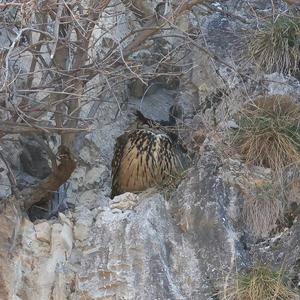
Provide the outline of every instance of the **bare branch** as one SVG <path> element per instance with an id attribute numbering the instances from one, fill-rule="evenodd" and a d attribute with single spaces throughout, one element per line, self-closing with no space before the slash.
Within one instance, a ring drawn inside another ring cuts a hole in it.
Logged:
<path id="1" fill-rule="evenodd" d="M 76 167 L 76 163 L 74 158 L 72 154 L 68 148 L 64 146 L 61 146 L 58 153 L 58 157 L 60 160 L 60 165 L 55 169 L 53 173 L 39 183 L 37 187 L 27 188 L 22 191 L 22 204 L 26 210 L 30 208 L 33 205 L 38 202 L 43 198 L 47 198 L 54 192 L 58 190 L 58 188 L 68 180 Z"/>
<path id="2" fill-rule="evenodd" d="M 27 125 L 22 124 L 18 124 L 12 123 L 8 121 L 0 121 L 0 132 L 11 133 L 40 133 L 51 134 L 56 133 L 64 135 L 67 135 L 71 133 L 79 133 L 84 132 L 86 133 L 91 131 L 91 128 L 70 128 L 62 127 L 64 128 L 52 127 L 31 127 Z"/>

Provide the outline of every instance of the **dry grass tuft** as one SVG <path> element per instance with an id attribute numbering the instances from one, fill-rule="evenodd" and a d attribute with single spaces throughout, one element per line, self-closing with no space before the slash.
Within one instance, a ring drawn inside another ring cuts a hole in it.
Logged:
<path id="1" fill-rule="evenodd" d="M 244 193 L 244 198 L 245 200 L 242 211 L 242 216 L 247 226 L 252 234 L 257 238 L 266 238 L 274 228 L 276 228 L 276 223 L 278 219 L 282 216 L 283 210 L 283 204 L 282 200 L 279 195 L 278 189 L 271 183 L 267 184 L 264 184 L 260 186 L 256 186 L 254 191 L 249 192 L 246 196 Z"/>
<path id="2" fill-rule="evenodd" d="M 278 96 L 265 96 L 257 98 L 254 102 L 241 111 L 238 122 L 239 128 L 233 139 L 234 143 L 238 145 L 241 153 L 244 157 L 247 163 L 249 163 L 260 166 L 269 167 L 273 170 L 278 171 L 289 165 L 299 163 L 300 159 L 300 130 L 299 126 L 300 114 L 300 107 L 290 97 L 277 95 Z"/>
<path id="3" fill-rule="evenodd" d="M 258 66 L 268 72 L 280 72 L 287 73 L 290 71 L 297 71 L 300 57 L 299 46 L 300 23 L 300 19 L 292 16 L 277 16 L 277 19 L 264 23 L 263 29 L 255 31 L 249 42 L 249 56 L 256 61 Z"/>
<path id="4" fill-rule="evenodd" d="M 289 288 L 287 286 L 284 280 L 283 272 L 275 272 L 271 270 L 264 266 L 260 266 L 252 269 L 248 274 L 242 275 L 237 275 L 232 284 L 224 293 L 222 300 L 298 300 L 300 299 L 299 295 L 294 292 Z"/>
<path id="5" fill-rule="evenodd" d="M 178 171 L 177 173 L 171 174 L 168 177 L 168 178 L 158 185 L 158 189 L 164 194 L 165 199 L 169 200 L 172 194 L 177 188 L 181 182 L 182 182 L 186 175 L 186 170 L 182 171 Z"/>

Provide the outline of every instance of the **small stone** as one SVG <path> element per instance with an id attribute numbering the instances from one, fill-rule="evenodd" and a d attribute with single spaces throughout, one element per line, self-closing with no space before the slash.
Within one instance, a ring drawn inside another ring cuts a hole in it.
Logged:
<path id="1" fill-rule="evenodd" d="M 43 222 L 35 225 L 34 226 L 36 233 L 36 238 L 41 241 L 44 242 L 50 243 L 51 229 L 50 224 L 46 222 Z"/>
<path id="2" fill-rule="evenodd" d="M 133 210 L 138 204 L 139 197 L 135 194 L 127 192 L 127 193 L 122 194 L 114 197 L 114 198 L 111 203 L 111 208 L 114 209 L 118 209 L 123 211 L 126 210 Z"/>
<path id="3" fill-rule="evenodd" d="M 228 128 L 237 129 L 239 128 L 238 124 L 233 120 L 229 120 L 227 123 L 227 126 Z"/>
<path id="4" fill-rule="evenodd" d="M 95 158 L 97 158 L 98 150 L 99 149 L 95 149 L 92 144 L 88 144 L 80 151 L 79 155 L 80 159 L 86 163 L 87 164 L 91 165 L 91 166 L 95 164 Z"/>
<path id="5" fill-rule="evenodd" d="M 79 223 L 75 225 L 74 230 L 74 237 L 76 240 L 83 241 L 88 237 L 89 229 L 89 227 L 88 226 L 84 224 Z"/>
<path id="6" fill-rule="evenodd" d="M 224 130 L 229 129 L 238 129 L 239 127 L 237 123 L 233 120 L 227 120 L 229 121 L 224 121 L 219 124 L 220 129 Z"/>
<path id="7" fill-rule="evenodd" d="M 11 194 L 11 188 L 9 179 L 7 174 L 8 172 L 5 164 L 0 158 L 0 181 L 2 185 L 1 184 L 0 193 L 0 199 L 2 198 L 6 198 L 10 196 Z"/>
<path id="8" fill-rule="evenodd" d="M 74 227 L 74 237 L 76 240 L 83 241 L 89 237 L 89 233 L 91 224 L 92 224 L 94 215 L 93 214 L 90 210 L 84 207 L 81 207 L 78 213 L 77 220 L 77 221 Z"/>
<path id="9" fill-rule="evenodd" d="M 51 240 L 51 250 L 53 251 L 61 247 L 61 240 L 60 236 L 62 229 L 62 225 L 58 223 L 56 223 L 52 225 Z"/>
<path id="10" fill-rule="evenodd" d="M 107 206 L 108 198 L 105 196 L 104 196 L 102 192 L 98 190 L 86 190 L 88 191 L 84 191 L 78 198 L 79 205 L 82 205 L 89 209 L 93 209 L 100 206 Z"/>
<path id="11" fill-rule="evenodd" d="M 81 188 L 84 184 L 84 180 L 85 178 L 86 168 L 84 167 L 78 167 L 80 168 L 76 168 L 71 178 L 72 182 L 72 189 L 73 191 L 77 191 L 80 186 Z"/>
<path id="12" fill-rule="evenodd" d="M 70 227 L 72 227 L 72 224 L 68 217 L 64 214 L 60 212 L 58 215 L 59 219 L 59 222 L 60 220 L 61 224 L 65 224 L 69 226 Z"/>
<path id="13" fill-rule="evenodd" d="M 92 185 L 93 184 L 99 184 L 104 181 L 104 179 L 108 177 L 109 176 L 109 172 L 106 166 L 102 165 L 101 166 L 92 168 L 92 169 L 87 172 L 85 180 L 86 184 Z"/>
<path id="14" fill-rule="evenodd" d="M 61 233 L 61 239 L 62 237 L 63 244 L 68 255 L 70 255 L 72 250 L 73 242 L 73 237 L 72 228 L 66 224 L 64 224 Z"/>

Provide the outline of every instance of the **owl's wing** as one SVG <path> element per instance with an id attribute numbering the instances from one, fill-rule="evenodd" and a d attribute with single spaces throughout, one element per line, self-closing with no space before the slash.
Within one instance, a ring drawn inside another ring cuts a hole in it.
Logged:
<path id="1" fill-rule="evenodd" d="M 126 133 L 124 133 L 116 139 L 115 147 L 114 150 L 114 154 L 111 166 L 112 168 L 112 176 L 115 177 L 119 168 L 123 156 L 123 152 L 125 147 L 128 140 L 128 134 Z"/>
<path id="2" fill-rule="evenodd" d="M 125 146 L 128 141 L 128 134 L 126 133 L 124 133 L 116 139 L 115 147 L 114 150 L 114 154 L 111 165 L 112 171 L 112 192 L 111 196 L 113 197 L 117 192 L 117 177 L 119 168 L 123 157 L 124 151 Z"/>

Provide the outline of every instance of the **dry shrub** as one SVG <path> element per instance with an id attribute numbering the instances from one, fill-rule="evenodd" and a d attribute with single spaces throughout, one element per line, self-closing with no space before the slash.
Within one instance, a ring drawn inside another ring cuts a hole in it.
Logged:
<path id="1" fill-rule="evenodd" d="M 252 37 L 250 38 L 249 47 L 249 56 L 256 61 L 258 66 L 268 72 L 280 72 L 287 73 L 290 71 L 297 71 L 300 57 L 299 48 L 300 19 L 292 16 L 277 16 L 275 20 L 264 22 L 262 30 L 255 30 Z"/>
<path id="2" fill-rule="evenodd" d="M 298 205 L 299 207 L 300 203 L 300 182 L 299 178 L 294 178 L 287 182 L 286 188 L 285 189 L 285 193 L 287 204 L 290 205 L 294 203 Z"/>
<path id="3" fill-rule="evenodd" d="M 237 274 L 225 291 L 223 297 L 220 299 L 225 300 L 298 300 L 300 299 L 299 295 L 294 292 L 289 288 L 287 286 L 285 282 L 284 277 L 282 272 L 275 272 L 271 270 L 265 266 L 260 266 L 255 268 L 254 268 L 247 274 L 241 275 Z"/>
<path id="4" fill-rule="evenodd" d="M 288 204 L 290 204 L 293 202 L 300 204 L 300 164 L 294 164 L 290 166 L 288 166 L 283 170 L 282 174 L 281 183 L 283 187 L 285 196 Z"/>
<path id="5" fill-rule="evenodd" d="M 242 110 L 237 121 L 240 128 L 235 135 L 233 140 L 239 147 L 240 152 L 248 163 L 271 168 L 272 170 L 279 171 L 285 166 L 298 163 L 300 160 L 300 132 L 299 128 L 300 112 L 299 105 L 294 102 L 290 97 L 286 96 L 277 95 L 275 96 L 263 96 L 258 98 L 252 103 Z"/>
<path id="6" fill-rule="evenodd" d="M 283 203 L 279 197 L 278 189 L 275 188 L 274 184 L 270 183 L 267 183 L 257 187 L 245 195 L 244 193 L 244 204 L 242 210 L 242 216 L 245 221 L 246 225 L 252 234 L 257 238 L 263 238 L 267 237 L 272 230 L 276 227 L 276 221 L 282 216 L 283 210 Z"/>
<path id="7" fill-rule="evenodd" d="M 165 198 L 165 199 L 169 200 L 172 194 L 177 188 L 181 182 L 185 179 L 186 174 L 186 170 L 182 171 L 178 171 L 177 173 L 171 174 L 161 183 L 157 186 L 158 188 L 163 194 Z"/>

